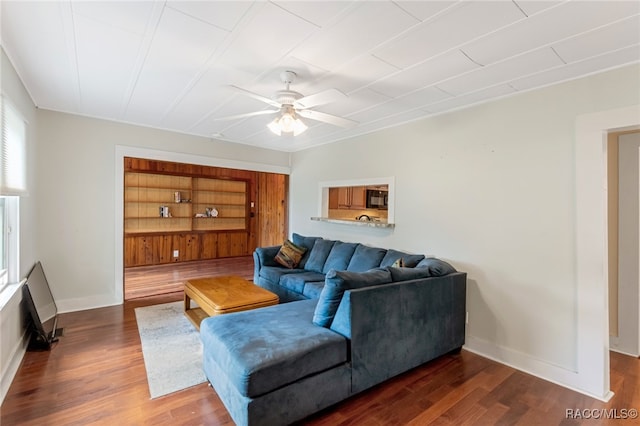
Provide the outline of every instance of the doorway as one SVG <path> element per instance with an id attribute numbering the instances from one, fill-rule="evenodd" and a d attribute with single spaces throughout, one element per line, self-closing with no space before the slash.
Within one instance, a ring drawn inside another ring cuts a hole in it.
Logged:
<path id="1" fill-rule="evenodd" d="M 610 389 L 610 379 L 608 297 L 608 278 L 607 169 L 607 136 L 608 132 L 636 130 L 640 129 L 640 104 L 576 116 L 575 137 L 575 154 L 576 198 L 575 202 L 576 222 L 575 234 L 576 262 L 576 299 L 577 345 L 575 374 L 568 378 L 567 383 L 587 394 L 607 402 L 613 395 Z"/>
<path id="2" fill-rule="evenodd" d="M 610 349 L 623 354 L 638 357 L 640 353 L 640 268 L 639 264 L 640 252 L 640 212 L 639 208 L 640 186 L 640 131 L 610 132 L 607 140 L 608 190 L 608 255 L 609 269 L 608 273 L 609 287 L 609 319 Z"/>
<path id="3" fill-rule="evenodd" d="M 203 168 L 211 167 L 252 172 L 258 175 L 279 175 L 283 183 L 288 186 L 288 176 L 290 172 L 290 167 L 254 163 L 196 155 L 117 145 L 115 153 L 115 236 L 115 273 L 114 292 L 115 300 L 120 304 L 124 302 L 125 284 L 125 253 L 123 240 L 125 232 L 124 178 L 125 172 L 124 161 L 126 157 L 131 157 L 190 165 Z M 234 270 L 242 275 L 252 276 L 253 260 L 251 254 L 253 250 L 247 250 L 241 255 L 236 253 L 238 245 L 236 236 L 217 239 L 218 255 L 223 254 L 225 258 L 219 259 L 210 259 L 212 264 L 202 263 L 198 264 L 201 260 L 185 262 L 191 269 L 195 267 L 196 273 L 214 274 L 214 269 L 221 271 L 214 260 L 225 261 L 225 265 L 230 266 L 230 259 L 237 257 L 244 257 L 243 262 L 251 265 L 251 272 L 247 272 L 242 265 Z M 262 206 L 258 197 L 255 201 L 255 212 L 250 210 L 247 217 L 254 229 L 262 229 L 253 223 L 259 220 L 266 221 L 271 220 L 264 214 L 272 214 L 280 220 L 288 221 L 288 200 L 280 200 L 274 208 L 266 208 Z M 285 222 L 284 226 L 279 227 L 277 231 L 285 233 L 279 236 L 272 232 L 265 235 L 261 232 L 249 232 L 246 246 L 261 246 L 275 239 L 279 240 L 278 245 L 286 238 L 287 227 Z M 172 262 L 167 265 L 171 272 L 170 279 L 174 279 L 174 271 L 179 277 L 180 273 L 172 269 L 180 262 Z M 288 190 L 278 192 L 288 196 Z M 239 232 L 233 231 L 227 233 L 234 234 Z M 159 271 L 161 275 L 167 271 Z M 250 205 L 249 210 L 254 207 Z"/>

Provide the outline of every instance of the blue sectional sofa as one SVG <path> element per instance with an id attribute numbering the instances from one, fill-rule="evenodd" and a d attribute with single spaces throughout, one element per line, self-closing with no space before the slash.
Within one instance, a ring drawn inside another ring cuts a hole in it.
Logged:
<path id="1" fill-rule="evenodd" d="M 294 233 L 292 239 L 294 244 L 307 250 L 296 269 L 289 269 L 276 262 L 275 258 L 281 246 L 264 247 L 256 249 L 253 255 L 254 259 L 254 283 L 271 291 L 279 296 L 281 303 L 298 300 L 317 299 L 323 289 L 326 273 L 332 270 L 356 272 L 362 272 L 375 268 L 392 266 L 397 260 L 402 259 L 405 267 L 415 267 L 426 258 L 421 254 L 410 254 L 395 250 L 372 247 L 357 243 L 349 243 L 324 239 L 320 237 L 307 237 Z M 437 264 L 441 267 L 451 267 L 436 260 L 425 260 L 421 266 Z"/>
<path id="2" fill-rule="evenodd" d="M 279 249 L 271 247 L 256 249 L 256 283 L 277 293 L 285 303 L 274 306 L 208 318 L 201 323 L 201 338 L 203 342 L 203 364 L 206 375 L 237 425 L 271 425 L 290 424 L 419 365 L 452 351 L 458 351 L 464 343 L 465 323 L 466 275 L 441 260 L 343 242 L 327 243 L 325 239 L 304 237 L 294 234 L 294 241 L 305 241 L 311 248 L 295 270 L 277 266 L 273 260 Z M 400 258 L 413 267 L 396 267 Z"/>

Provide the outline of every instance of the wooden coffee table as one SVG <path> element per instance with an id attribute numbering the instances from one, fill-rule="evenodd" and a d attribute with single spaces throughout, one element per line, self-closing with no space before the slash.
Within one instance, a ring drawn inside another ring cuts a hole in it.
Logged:
<path id="1" fill-rule="evenodd" d="M 188 280 L 184 288 L 184 314 L 199 330 L 201 321 L 209 316 L 241 311 L 278 304 L 279 300 L 278 296 L 242 278 L 235 276 L 225 276 Z M 191 308 L 191 300 L 197 303 L 198 307 Z"/>

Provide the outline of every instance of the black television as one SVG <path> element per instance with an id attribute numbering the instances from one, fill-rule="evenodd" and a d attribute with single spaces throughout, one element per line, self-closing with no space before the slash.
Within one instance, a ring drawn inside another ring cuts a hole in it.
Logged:
<path id="1" fill-rule="evenodd" d="M 41 262 L 38 261 L 33 267 L 27 276 L 26 280 L 23 287 L 23 298 L 27 308 L 29 320 L 29 325 L 31 333 L 29 348 L 36 350 L 46 350 L 51 348 L 51 344 L 58 340 L 58 336 L 62 335 L 62 329 L 57 329 L 58 315 L 57 307 L 46 278 Z"/>

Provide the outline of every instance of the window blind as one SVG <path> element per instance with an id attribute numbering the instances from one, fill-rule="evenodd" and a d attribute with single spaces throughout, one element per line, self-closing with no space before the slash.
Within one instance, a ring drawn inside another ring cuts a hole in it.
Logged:
<path id="1" fill-rule="evenodd" d="M 26 137 L 27 125 L 25 121 L 13 106 L 12 106 L 3 95 L 0 103 L 1 113 L 1 131 L 2 137 L 0 151 L 0 195 L 6 196 L 27 195 L 26 168 Z"/>

